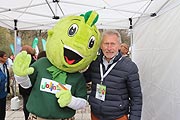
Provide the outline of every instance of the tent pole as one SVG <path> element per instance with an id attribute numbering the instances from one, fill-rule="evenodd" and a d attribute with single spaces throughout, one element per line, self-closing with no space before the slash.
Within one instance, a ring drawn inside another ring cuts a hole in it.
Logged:
<path id="1" fill-rule="evenodd" d="M 15 56 L 17 54 L 16 51 L 17 47 L 16 44 L 17 40 L 16 42 L 17 34 L 17 21 L 18 20 L 14 19 L 14 44 Z"/>
<path id="2" fill-rule="evenodd" d="M 130 37 L 130 51 L 129 49 L 130 53 L 129 57 L 132 59 L 132 54 L 133 40 L 133 29 L 132 22 L 132 18 L 129 18 L 130 25 L 128 33 Z"/>
<path id="3" fill-rule="evenodd" d="M 17 44 L 16 46 L 17 40 L 17 20 L 15 18 L 14 23 L 14 54 L 15 52 L 14 56 L 16 56 L 17 52 L 16 48 L 17 50 Z M 14 97 L 16 96 L 16 80 L 14 80 L 14 88 L 13 88 L 15 92 Z"/>
<path id="4" fill-rule="evenodd" d="M 15 57 L 16 55 L 16 41 L 17 43 L 16 39 L 17 37 L 16 33 L 17 35 L 17 30 L 14 30 L 14 45 Z"/>
<path id="5" fill-rule="evenodd" d="M 14 91 L 14 96 L 11 100 L 11 109 L 14 110 L 18 110 L 20 107 L 20 103 L 19 105 L 20 101 L 19 99 L 16 95 L 16 81 L 14 78 L 14 83 L 13 87 Z M 15 18 L 14 23 L 14 42 L 15 40 L 14 44 L 15 52 L 15 57 L 17 53 L 17 45 L 16 47 L 17 43 L 16 40 L 17 42 L 17 31 L 18 33 L 17 28 L 17 21 Z"/>
<path id="6" fill-rule="evenodd" d="M 130 32 L 130 57 L 132 60 L 133 54 L 132 56 L 133 43 L 133 30 L 131 28 L 129 32 Z"/>

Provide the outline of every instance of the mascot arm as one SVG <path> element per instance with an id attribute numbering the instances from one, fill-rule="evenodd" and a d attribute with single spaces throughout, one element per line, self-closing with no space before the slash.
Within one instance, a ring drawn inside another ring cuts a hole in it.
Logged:
<path id="1" fill-rule="evenodd" d="M 29 76 L 20 76 L 14 75 L 15 79 L 16 80 L 19 85 L 20 83 L 20 86 L 26 89 L 31 87 L 32 86 Z"/>
<path id="2" fill-rule="evenodd" d="M 88 104 L 88 103 L 85 99 L 72 96 L 72 100 L 71 101 L 68 105 L 68 107 L 69 107 L 75 110 L 84 109 Z"/>
<path id="3" fill-rule="evenodd" d="M 56 93 L 56 97 L 58 98 L 58 102 L 60 107 L 65 107 L 67 106 L 75 110 L 82 109 L 80 108 L 85 108 L 87 104 L 87 101 L 85 99 L 79 98 L 72 96 L 70 90 L 60 90 L 60 91 Z"/>
<path id="4" fill-rule="evenodd" d="M 30 77 L 29 79 L 28 75 L 33 73 L 34 72 L 34 68 L 33 67 L 29 67 L 29 66 L 31 62 L 31 56 L 29 53 L 28 55 L 26 51 L 23 51 L 18 54 L 17 55 L 15 58 L 13 66 L 13 71 L 15 75 L 14 74 L 15 78 L 15 79 L 17 82 L 19 84 L 24 88 L 26 89 L 32 86 L 30 81 Z"/>

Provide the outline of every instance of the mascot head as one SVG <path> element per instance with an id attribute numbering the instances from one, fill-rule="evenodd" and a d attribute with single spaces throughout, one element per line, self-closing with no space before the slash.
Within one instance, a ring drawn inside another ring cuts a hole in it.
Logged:
<path id="1" fill-rule="evenodd" d="M 98 30 L 95 25 L 98 19 L 98 14 L 94 11 L 90 11 L 85 14 L 86 15 L 74 16 L 69 16 L 61 19 L 52 29 L 48 31 L 48 36 L 46 46 L 46 51 L 47 57 L 52 64 L 63 71 L 71 73 L 79 71 L 84 69 L 96 58 L 98 49 L 99 49 L 100 39 L 100 34 Z"/>

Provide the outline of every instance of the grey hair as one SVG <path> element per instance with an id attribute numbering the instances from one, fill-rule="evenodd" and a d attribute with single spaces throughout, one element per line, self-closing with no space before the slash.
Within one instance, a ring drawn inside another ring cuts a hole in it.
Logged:
<path id="1" fill-rule="evenodd" d="M 102 36 L 102 40 L 104 36 L 107 35 L 116 35 L 118 38 L 119 43 L 121 44 L 122 43 L 121 38 L 121 37 L 120 33 L 116 30 L 112 29 L 108 29 L 108 30 L 103 31 L 101 38 Z"/>

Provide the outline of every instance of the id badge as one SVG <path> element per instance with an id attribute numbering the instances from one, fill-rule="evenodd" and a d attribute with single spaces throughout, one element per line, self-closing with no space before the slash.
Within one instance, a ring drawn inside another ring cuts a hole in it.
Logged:
<path id="1" fill-rule="evenodd" d="M 96 91 L 96 96 L 95 97 L 100 100 L 105 101 L 106 90 L 106 86 L 99 84 L 97 84 Z"/>

